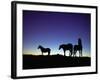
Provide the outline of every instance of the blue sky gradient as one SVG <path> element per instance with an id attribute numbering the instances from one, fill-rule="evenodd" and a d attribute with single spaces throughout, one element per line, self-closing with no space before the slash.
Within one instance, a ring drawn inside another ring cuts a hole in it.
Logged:
<path id="1" fill-rule="evenodd" d="M 63 50 L 58 50 L 59 46 L 59 45 L 64 44 L 72 43 L 74 45 L 78 43 L 78 38 L 80 38 L 82 39 L 83 51 L 83 55 L 86 56 L 90 56 L 91 51 L 90 48 L 91 44 L 90 38 L 91 40 L 91 34 L 90 36 L 91 30 L 91 15 L 89 14 L 78 13 L 58 12 L 54 12 L 38 11 L 30 11 L 24 10 L 23 13 L 23 54 L 24 54 L 40 55 L 41 54 L 40 50 L 37 49 L 38 45 L 43 45 L 41 46 L 51 48 L 51 55 L 58 54 L 58 53 L 63 55 Z M 66 50 L 66 56 L 68 52 Z"/>

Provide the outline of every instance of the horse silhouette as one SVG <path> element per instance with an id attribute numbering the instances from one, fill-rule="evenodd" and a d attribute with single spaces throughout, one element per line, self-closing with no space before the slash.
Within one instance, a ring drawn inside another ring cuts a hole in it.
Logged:
<path id="1" fill-rule="evenodd" d="M 64 52 L 64 57 L 65 55 L 66 50 L 69 50 L 69 56 L 71 56 L 73 52 L 73 46 L 70 42 L 69 44 L 63 44 L 59 46 L 59 50 L 62 48 Z"/>
<path id="2" fill-rule="evenodd" d="M 82 41 L 79 37 L 78 41 L 78 45 L 74 45 L 74 55 L 75 57 L 78 50 L 79 52 L 79 57 L 83 56 L 82 55 Z"/>
<path id="3" fill-rule="evenodd" d="M 39 44 L 38 49 L 42 50 L 41 51 L 43 56 L 43 52 L 44 53 L 48 52 L 48 55 L 50 55 L 51 49 L 49 48 L 45 48 L 40 45 Z"/>

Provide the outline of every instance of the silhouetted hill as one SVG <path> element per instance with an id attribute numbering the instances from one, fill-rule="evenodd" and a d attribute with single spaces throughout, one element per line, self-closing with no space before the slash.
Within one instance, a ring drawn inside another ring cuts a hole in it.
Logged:
<path id="1" fill-rule="evenodd" d="M 50 68 L 65 67 L 73 67 L 86 66 L 90 66 L 91 65 L 90 62 L 91 64 L 91 59 L 88 57 L 69 57 L 61 55 L 57 54 L 59 55 L 42 56 L 42 55 L 37 56 L 29 55 L 23 55 L 23 69 L 29 69 L 44 68 Z"/>

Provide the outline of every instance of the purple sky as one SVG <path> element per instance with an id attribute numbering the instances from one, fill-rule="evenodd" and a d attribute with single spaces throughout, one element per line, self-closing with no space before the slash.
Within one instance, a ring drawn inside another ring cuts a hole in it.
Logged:
<path id="1" fill-rule="evenodd" d="M 92 15 L 88 14 L 76 13 L 71 13 L 57 12 L 35 11 L 28 11 L 24 10 L 23 13 L 23 53 L 26 54 L 38 54 L 41 52 L 37 49 L 38 45 L 42 45 L 42 46 L 51 48 L 52 50 L 52 54 L 62 53 L 62 49 L 59 53 L 58 47 L 59 49 L 59 45 L 63 44 L 72 43 L 73 45 L 77 44 L 78 37 L 79 38 L 83 39 L 82 40 L 83 48 L 83 54 L 86 55 L 90 56 L 90 32 L 91 28 L 90 30 L 91 25 L 90 20 L 91 22 L 90 16 Z"/>

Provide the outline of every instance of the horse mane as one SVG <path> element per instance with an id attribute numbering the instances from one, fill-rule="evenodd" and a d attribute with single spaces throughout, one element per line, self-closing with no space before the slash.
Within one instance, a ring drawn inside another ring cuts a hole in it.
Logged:
<path id="1" fill-rule="evenodd" d="M 39 44 L 38 49 L 39 47 L 44 48 L 44 47 L 40 45 Z"/>
<path id="2" fill-rule="evenodd" d="M 39 47 L 42 47 L 40 44 Z"/>

